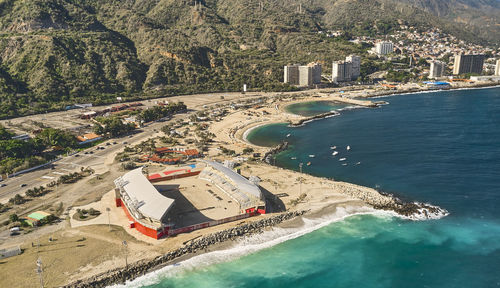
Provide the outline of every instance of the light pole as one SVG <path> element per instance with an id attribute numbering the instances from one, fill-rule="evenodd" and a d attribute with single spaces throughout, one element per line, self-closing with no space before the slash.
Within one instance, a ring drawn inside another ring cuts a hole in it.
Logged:
<path id="1" fill-rule="evenodd" d="M 302 193 L 301 192 L 302 176 L 302 169 L 303 165 L 302 161 L 299 165 L 300 174 L 299 179 L 299 197 Z"/>
<path id="2" fill-rule="evenodd" d="M 108 206 L 106 209 L 108 216 L 108 225 L 109 231 L 111 231 L 110 220 L 110 210 L 111 210 Z"/>
<path id="3" fill-rule="evenodd" d="M 127 249 L 127 241 L 123 240 L 123 242 L 122 243 L 125 251 L 125 255 L 126 269 L 128 269 L 128 265 L 127 254 L 128 250 Z"/>
<path id="4" fill-rule="evenodd" d="M 43 276 L 43 269 L 42 262 L 41 258 L 38 258 L 36 262 L 37 267 L 36 271 L 39 276 L 40 283 L 40 287 L 42 288 L 44 287 Z"/>

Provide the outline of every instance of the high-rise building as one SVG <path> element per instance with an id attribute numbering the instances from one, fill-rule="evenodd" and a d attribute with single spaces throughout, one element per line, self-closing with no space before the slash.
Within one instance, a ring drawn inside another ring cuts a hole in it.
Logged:
<path id="1" fill-rule="evenodd" d="M 322 69 L 321 64 L 317 63 L 311 63 L 307 65 L 312 67 L 312 80 L 313 84 L 320 84 L 321 82 L 321 77 Z"/>
<path id="2" fill-rule="evenodd" d="M 336 83 L 341 82 L 351 81 L 352 79 L 352 62 L 340 61 L 334 61 L 332 64 L 332 81 Z"/>
<path id="3" fill-rule="evenodd" d="M 284 66 L 284 83 L 288 83 L 291 85 L 298 85 L 299 83 L 299 65 L 295 64 L 294 65 L 290 65 Z"/>
<path id="4" fill-rule="evenodd" d="M 353 55 L 349 55 L 351 56 L 346 57 L 346 62 L 351 62 L 352 64 L 352 74 L 351 76 L 352 80 L 356 80 L 360 75 L 361 57 L 359 56 Z"/>
<path id="5" fill-rule="evenodd" d="M 299 66 L 299 86 L 306 87 L 312 86 L 312 67 L 310 66 Z"/>
<path id="6" fill-rule="evenodd" d="M 470 73 L 474 73 L 481 74 L 483 70 L 483 66 L 485 57 L 484 55 L 467 55 L 459 54 L 455 56 L 453 71 L 453 74 L 456 75 Z"/>
<path id="7" fill-rule="evenodd" d="M 439 78 L 444 76 L 445 75 L 446 67 L 446 63 L 439 61 L 432 61 L 430 67 L 429 78 Z"/>
<path id="8" fill-rule="evenodd" d="M 500 76 L 500 59 L 496 61 L 495 74 L 495 76 Z"/>
<path id="9" fill-rule="evenodd" d="M 393 43 L 391 42 L 377 42 L 375 48 L 375 52 L 380 55 L 386 55 L 392 53 L 394 49 Z"/>
<path id="10" fill-rule="evenodd" d="M 289 83 L 290 85 L 294 85 L 306 87 L 310 87 L 314 84 L 321 84 L 321 65 L 317 63 L 310 63 L 309 65 L 303 66 L 297 64 L 284 66 L 284 83 Z"/>

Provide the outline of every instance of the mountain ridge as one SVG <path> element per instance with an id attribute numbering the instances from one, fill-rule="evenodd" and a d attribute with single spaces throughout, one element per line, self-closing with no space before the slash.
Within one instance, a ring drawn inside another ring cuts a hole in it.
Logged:
<path id="1" fill-rule="evenodd" d="M 207 0 L 203 1 L 145 0 L 106 1 L 86 0 L 0 0 L 0 105 L 0 118 L 57 110 L 70 103 L 86 101 L 96 104 L 112 103 L 117 96 L 130 99 L 202 92 L 239 90 L 244 83 L 253 88 L 266 89 L 291 89 L 280 83 L 283 65 L 293 62 L 330 61 L 340 59 L 350 53 L 365 53 L 366 48 L 343 39 L 326 38 L 316 32 L 332 29 L 343 29 L 353 34 L 388 33 L 402 22 L 420 27 L 436 27 L 470 41 L 486 42 L 486 38 L 449 20 L 413 6 L 422 5 L 413 0 L 336 0 L 265 1 L 247 0 Z M 492 0 L 479 0 L 484 6 Z"/>

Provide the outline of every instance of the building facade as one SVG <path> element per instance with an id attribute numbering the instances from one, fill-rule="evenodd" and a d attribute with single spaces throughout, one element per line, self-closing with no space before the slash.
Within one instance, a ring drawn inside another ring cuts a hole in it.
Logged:
<path id="1" fill-rule="evenodd" d="M 294 85 L 302 87 L 310 87 L 316 84 L 321 84 L 321 65 L 317 63 L 310 63 L 310 64 L 303 66 L 297 64 L 284 66 L 284 83 L 289 83 L 290 85 Z"/>
<path id="2" fill-rule="evenodd" d="M 385 55 L 389 54 L 393 52 L 394 46 L 392 42 L 378 42 L 380 43 L 376 43 L 375 50 L 376 53 L 380 55 Z"/>
<path id="3" fill-rule="evenodd" d="M 500 59 L 496 61 L 495 74 L 495 76 L 500 76 Z"/>
<path id="4" fill-rule="evenodd" d="M 353 55 L 349 55 L 351 56 L 346 57 L 346 62 L 351 62 L 352 64 L 352 80 L 356 80 L 360 75 L 361 57 L 359 56 Z"/>
<path id="5" fill-rule="evenodd" d="M 332 64 L 332 81 L 336 83 L 341 82 L 347 82 L 352 80 L 352 62 L 340 61 L 334 61 Z"/>
<path id="6" fill-rule="evenodd" d="M 430 67 L 429 78 L 433 79 L 438 78 L 445 76 L 446 69 L 446 65 L 444 62 L 438 61 L 432 61 Z"/>
<path id="7" fill-rule="evenodd" d="M 322 68 L 320 64 L 318 63 L 310 63 L 312 64 L 308 64 L 312 67 L 312 78 L 313 84 L 320 84 L 321 82 L 321 78 Z"/>
<path id="8" fill-rule="evenodd" d="M 294 65 L 290 65 L 284 66 L 284 83 L 287 83 L 291 85 L 299 85 L 299 65 L 295 64 Z"/>
<path id="9" fill-rule="evenodd" d="M 483 66 L 485 57 L 484 55 L 467 55 L 459 54 L 455 56 L 453 71 L 453 74 L 456 75 L 471 73 L 481 74 L 483 70 Z"/>

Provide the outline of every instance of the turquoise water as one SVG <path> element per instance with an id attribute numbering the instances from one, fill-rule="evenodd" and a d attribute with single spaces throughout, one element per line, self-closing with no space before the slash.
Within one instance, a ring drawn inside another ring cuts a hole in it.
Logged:
<path id="1" fill-rule="evenodd" d="M 500 287 L 500 156 L 500 88 L 491 89 L 451 91 L 407 95 L 385 98 L 391 104 L 375 109 L 359 109 L 344 111 L 340 116 L 312 122 L 303 127 L 291 128 L 279 124 L 261 127 L 251 132 L 248 139 L 260 143 L 275 144 L 286 138 L 291 144 L 291 148 L 277 156 L 276 164 L 291 169 L 298 169 L 298 162 L 312 161 L 312 166 L 303 166 L 306 173 L 349 181 L 395 193 L 402 198 L 427 202 L 446 208 L 452 214 L 440 220 L 414 222 L 386 216 L 358 215 L 321 227 L 307 221 L 303 233 L 278 229 L 274 232 L 257 236 L 231 250 L 207 254 L 182 264 L 175 269 L 167 268 L 146 279 L 141 279 L 133 285 L 148 287 Z M 332 156 L 330 146 L 338 146 L 339 155 Z M 342 166 L 338 157 L 346 157 L 347 166 Z M 295 235 L 287 242 L 286 233 Z M 346 145 L 352 146 L 350 152 L 345 149 Z M 308 158 L 308 154 L 315 154 L 316 158 Z"/>
<path id="2" fill-rule="evenodd" d="M 330 101 L 311 101 L 309 102 L 305 102 L 297 103 L 286 106 L 286 110 L 287 112 L 303 116 L 312 116 L 317 115 L 335 110 L 341 109 L 347 107 L 348 105 L 336 102 Z"/>

